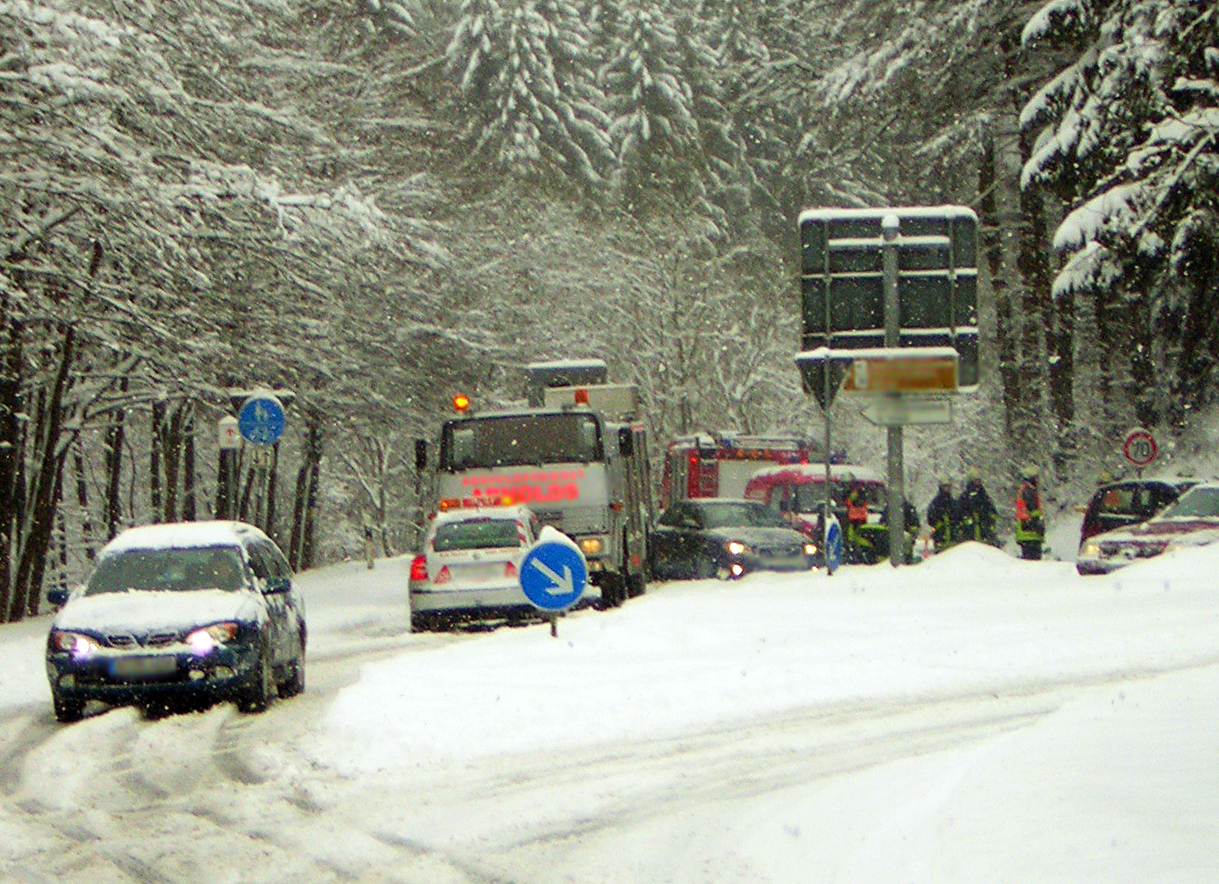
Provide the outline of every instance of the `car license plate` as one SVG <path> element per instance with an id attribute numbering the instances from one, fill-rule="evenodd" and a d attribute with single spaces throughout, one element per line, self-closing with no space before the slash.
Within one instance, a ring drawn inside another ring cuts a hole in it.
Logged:
<path id="1" fill-rule="evenodd" d="M 456 577 L 462 581 L 473 582 L 485 582 L 504 577 L 505 570 L 503 562 L 490 563 L 466 564 L 452 567 Z"/>
<path id="2" fill-rule="evenodd" d="M 121 657 L 112 661 L 111 668 L 113 676 L 119 678 L 136 680 L 163 676 L 177 671 L 177 661 L 174 656 L 166 655 Z"/>

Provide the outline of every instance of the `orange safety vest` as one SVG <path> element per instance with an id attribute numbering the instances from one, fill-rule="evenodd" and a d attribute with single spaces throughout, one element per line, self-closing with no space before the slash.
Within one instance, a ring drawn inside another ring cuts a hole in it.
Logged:
<path id="1" fill-rule="evenodd" d="M 1015 504 L 1016 521 L 1023 522 L 1029 519 L 1031 515 L 1026 497 L 1026 491 L 1032 489 L 1034 493 L 1035 510 L 1039 515 L 1041 507 L 1039 490 L 1027 482 L 1023 482 L 1020 487 Z"/>
<path id="2" fill-rule="evenodd" d="M 858 495 L 852 494 L 847 497 L 846 504 L 846 510 L 848 521 L 852 523 L 863 523 L 867 521 L 868 512 L 866 501 L 862 495 Z"/>

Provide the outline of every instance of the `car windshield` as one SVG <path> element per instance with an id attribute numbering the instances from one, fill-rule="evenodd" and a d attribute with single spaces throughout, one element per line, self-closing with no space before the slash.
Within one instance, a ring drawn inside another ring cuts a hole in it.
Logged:
<path id="1" fill-rule="evenodd" d="M 205 589 L 237 590 L 244 585 L 244 570 L 239 550 L 231 547 L 206 547 L 202 548 L 166 548 L 131 550 L 103 557 L 87 584 L 85 595 L 94 595 L 132 590 L 172 591 L 191 591 Z"/>
<path id="2" fill-rule="evenodd" d="M 815 482 L 795 486 L 796 511 L 803 513 L 818 512 L 825 501 L 825 489 L 824 482 Z M 887 502 L 887 493 L 884 484 L 873 482 L 861 482 L 868 508 L 875 510 L 883 510 Z M 850 489 L 850 484 L 836 480 L 831 487 L 831 499 L 833 505 L 841 505 Z"/>
<path id="3" fill-rule="evenodd" d="M 454 470 L 557 463 L 589 463 L 602 458 L 599 424 L 596 416 L 586 413 L 562 413 L 462 419 L 448 423 L 442 433 L 440 462 L 443 469 Z"/>
<path id="4" fill-rule="evenodd" d="M 1219 518 L 1219 487 L 1196 487 L 1187 492 L 1174 503 L 1163 511 L 1160 518 Z"/>
<path id="5" fill-rule="evenodd" d="M 710 528 L 743 527 L 790 527 L 785 521 L 761 504 L 749 502 L 717 502 L 704 504 L 700 507 L 705 527 Z"/>
<path id="6" fill-rule="evenodd" d="M 492 548 L 514 547 L 520 545 L 521 537 L 518 527 L 514 521 L 486 518 L 447 523 L 437 527 L 433 542 L 433 550 L 440 551 L 464 550 Z"/>

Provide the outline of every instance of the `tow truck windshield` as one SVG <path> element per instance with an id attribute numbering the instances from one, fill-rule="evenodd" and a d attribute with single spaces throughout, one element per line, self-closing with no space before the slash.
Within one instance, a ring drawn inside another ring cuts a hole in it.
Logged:
<path id="1" fill-rule="evenodd" d="M 451 472 L 469 469 L 565 463 L 589 463 L 604 459 L 599 422 L 594 415 L 586 413 L 559 413 L 474 417 L 451 421 L 443 427 L 440 454 L 440 468 Z"/>

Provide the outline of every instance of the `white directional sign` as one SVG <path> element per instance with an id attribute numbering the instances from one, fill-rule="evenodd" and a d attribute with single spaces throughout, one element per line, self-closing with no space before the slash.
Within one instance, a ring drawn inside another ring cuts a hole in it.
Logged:
<path id="1" fill-rule="evenodd" d="M 950 399 L 894 395 L 872 400 L 860 413 L 865 419 L 877 426 L 901 426 L 915 424 L 939 424 L 952 422 L 952 404 Z"/>

